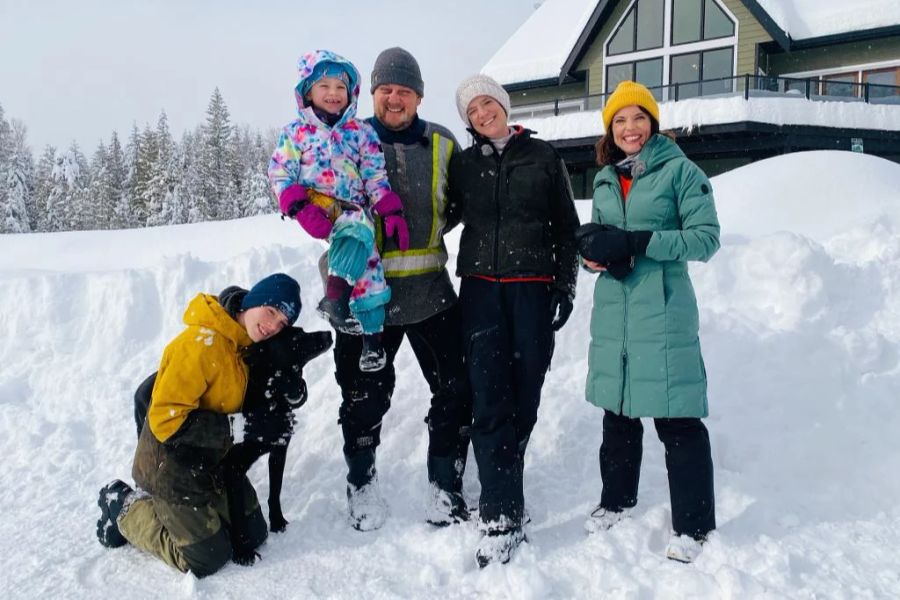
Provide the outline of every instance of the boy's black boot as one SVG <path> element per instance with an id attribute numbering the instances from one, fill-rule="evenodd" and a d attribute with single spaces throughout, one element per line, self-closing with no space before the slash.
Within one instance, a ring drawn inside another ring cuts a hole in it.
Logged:
<path id="1" fill-rule="evenodd" d="M 119 531 L 117 519 L 121 512 L 128 496 L 133 493 L 133 489 L 127 484 L 119 479 L 116 479 L 100 489 L 98 503 L 101 510 L 101 516 L 97 523 L 97 537 L 101 544 L 110 548 L 120 547 L 128 543 Z"/>

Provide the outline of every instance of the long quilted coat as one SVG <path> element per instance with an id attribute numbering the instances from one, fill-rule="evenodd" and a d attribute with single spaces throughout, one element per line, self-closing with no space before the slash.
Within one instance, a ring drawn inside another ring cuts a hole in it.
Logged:
<path id="1" fill-rule="evenodd" d="M 671 139 L 657 134 L 646 143 L 638 158 L 641 164 L 625 201 L 614 167 L 606 165 L 594 179 L 592 222 L 609 224 L 628 230 L 654 231 L 644 256 L 637 257 L 633 272 L 620 282 L 604 272 L 595 283 L 586 396 L 593 404 L 627 417 L 705 417 L 708 413 L 706 372 L 700 350 L 697 302 L 688 272 L 687 261 L 708 261 L 719 248 L 719 228 L 711 186 L 701 169 L 688 159 Z"/>

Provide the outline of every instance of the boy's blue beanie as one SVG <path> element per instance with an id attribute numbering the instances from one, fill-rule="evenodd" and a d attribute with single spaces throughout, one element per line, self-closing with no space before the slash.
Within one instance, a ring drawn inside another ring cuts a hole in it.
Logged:
<path id="1" fill-rule="evenodd" d="M 276 273 L 266 277 L 254 285 L 241 302 L 241 310 L 262 306 L 270 306 L 279 310 L 287 317 L 289 325 L 293 325 L 299 316 L 301 308 L 300 289 L 299 283 L 291 277 L 282 273 Z"/>

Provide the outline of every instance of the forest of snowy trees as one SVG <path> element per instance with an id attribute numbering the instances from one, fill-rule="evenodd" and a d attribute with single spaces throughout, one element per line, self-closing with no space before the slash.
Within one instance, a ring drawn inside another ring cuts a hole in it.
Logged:
<path id="1" fill-rule="evenodd" d="M 267 186 L 266 169 L 277 135 L 274 130 L 265 134 L 231 124 L 228 108 L 218 88 L 211 96 L 204 123 L 174 140 L 164 111 L 154 127 L 147 125 L 142 132 L 135 124 L 124 143 L 114 130 L 108 142 L 101 142 L 89 160 L 75 142 L 65 150 L 47 146 L 36 159 L 28 146 L 26 125 L 17 119 L 7 119 L 0 104 L 0 233 L 16 233 L 129 228 L 228 219 L 273 212 L 277 206 Z"/>

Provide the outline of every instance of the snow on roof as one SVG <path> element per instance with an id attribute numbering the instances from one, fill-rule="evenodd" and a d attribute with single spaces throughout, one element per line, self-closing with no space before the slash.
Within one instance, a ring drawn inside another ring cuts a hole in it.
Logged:
<path id="1" fill-rule="evenodd" d="M 795 40 L 866 30 L 896 25 L 900 25 L 900 0 L 854 0 L 850 2 L 846 0 L 757 0 L 760 6 L 766 11 L 776 24 Z"/>
<path id="2" fill-rule="evenodd" d="M 660 121 L 663 129 L 688 129 L 703 125 L 723 124 L 747 121 L 783 125 L 803 125 L 900 131 L 900 105 L 868 104 L 862 102 L 814 101 L 803 98 L 753 98 L 748 102 L 740 96 L 722 98 L 702 98 L 660 103 Z M 572 113 L 563 115 L 519 120 L 513 117 L 512 121 L 535 131 L 542 140 L 557 140 L 599 136 L 603 134 L 601 110 Z"/>
<path id="3" fill-rule="evenodd" d="M 546 0 L 491 58 L 480 72 L 495 78 L 500 84 L 505 84 L 559 77 L 562 67 L 586 25 L 596 5 L 598 0 Z"/>
<path id="4" fill-rule="evenodd" d="M 559 77 L 564 64 L 586 26 L 599 0 L 546 0 L 491 58 L 481 71 L 503 84 L 508 84 Z M 763 0 L 756 0 L 777 25 L 795 40 L 805 39 L 890 26 L 900 25 L 900 0 Z"/>

